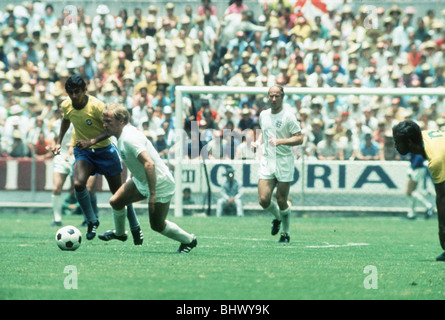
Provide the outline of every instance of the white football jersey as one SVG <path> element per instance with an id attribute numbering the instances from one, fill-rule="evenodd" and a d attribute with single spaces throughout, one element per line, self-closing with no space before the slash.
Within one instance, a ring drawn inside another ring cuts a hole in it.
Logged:
<path id="1" fill-rule="evenodd" d="M 132 174 L 135 179 L 147 185 L 148 183 L 144 167 L 141 162 L 137 159 L 140 153 L 147 151 L 155 166 L 156 176 L 156 181 L 157 185 L 161 182 L 168 180 L 175 181 L 167 166 L 161 158 L 152 144 L 141 131 L 131 125 L 126 125 L 117 141 L 117 146 L 122 160 L 127 168 Z"/>
<path id="2" fill-rule="evenodd" d="M 261 112 L 259 118 L 259 123 L 263 134 L 264 148 L 264 156 L 271 158 L 278 156 L 287 156 L 292 155 L 292 146 L 282 145 L 276 147 L 269 145 L 269 138 L 273 137 L 277 139 L 284 139 L 289 138 L 301 131 L 301 127 L 293 111 L 287 108 L 283 108 L 282 111 L 273 115 L 270 108 Z"/>

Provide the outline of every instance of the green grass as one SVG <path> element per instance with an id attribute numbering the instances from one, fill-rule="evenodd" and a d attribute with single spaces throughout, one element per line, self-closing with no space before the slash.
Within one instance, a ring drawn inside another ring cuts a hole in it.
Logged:
<path id="1" fill-rule="evenodd" d="M 277 242 L 278 238 L 270 235 L 270 217 L 264 216 L 239 218 L 233 217 L 169 217 L 186 230 L 196 234 L 198 238 L 198 246 L 189 254 L 180 255 L 172 253 L 179 247 L 177 243 L 150 230 L 147 216 L 140 216 L 145 236 L 144 245 L 138 248 L 133 246 L 131 236 L 127 242 L 102 242 L 97 238 L 92 241 L 85 240 L 76 252 L 60 251 L 53 240 L 57 228 L 49 226 L 50 216 L 42 214 L 13 214 L 1 213 L 0 218 L 0 299 L 147 299 L 170 300 L 285 300 L 308 299 L 445 299 L 445 263 L 435 261 L 435 257 L 442 252 L 437 239 L 437 220 L 405 221 L 398 217 L 324 217 L 292 218 L 291 243 L 283 245 Z M 63 271 L 68 265 L 75 266 L 78 272 L 78 289 L 65 290 L 64 281 L 68 274 Z M 376 289 L 365 289 L 364 282 L 368 274 L 364 273 L 365 266 L 376 266 Z M 99 233 L 112 228 L 112 216 L 102 215 Z M 64 224 L 78 225 L 81 220 L 78 216 L 65 217 Z"/>

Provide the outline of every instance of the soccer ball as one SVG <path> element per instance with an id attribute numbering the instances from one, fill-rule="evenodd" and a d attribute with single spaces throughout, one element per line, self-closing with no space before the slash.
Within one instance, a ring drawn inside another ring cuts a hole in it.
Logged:
<path id="1" fill-rule="evenodd" d="M 58 246 L 61 250 L 72 251 L 76 250 L 80 246 L 82 238 L 82 234 L 81 233 L 76 227 L 72 226 L 66 226 L 61 228 L 56 232 L 55 239 Z"/>

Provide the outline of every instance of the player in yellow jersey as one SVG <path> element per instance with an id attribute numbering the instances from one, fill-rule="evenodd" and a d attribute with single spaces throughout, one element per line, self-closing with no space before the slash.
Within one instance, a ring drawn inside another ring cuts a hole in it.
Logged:
<path id="1" fill-rule="evenodd" d="M 95 237 L 99 224 L 99 220 L 94 213 L 91 204 L 89 192 L 86 187 L 88 178 L 92 175 L 101 174 L 106 178 L 111 192 L 114 194 L 122 184 L 121 172 L 122 166 L 117 149 L 111 142 L 110 137 L 103 129 L 102 111 L 104 107 L 104 103 L 94 97 L 87 94 L 86 83 L 80 76 L 75 74 L 68 78 L 65 85 L 65 89 L 70 99 L 65 100 L 61 105 L 63 117 L 57 141 L 52 150 L 54 154 L 58 154 L 65 134 L 72 123 L 74 127 L 73 135 L 75 160 L 74 165 L 74 187 L 76 196 L 87 221 L 88 229 L 85 237 L 90 241 Z M 133 207 L 130 204 L 127 208 L 127 214 L 135 245 L 142 245 L 143 235 Z M 106 241 L 116 239 L 124 241 L 128 238 L 125 233 L 121 235 L 112 234 L 111 238 L 101 239 Z M 114 221 L 121 221 L 121 218 Z"/>
<path id="2" fill-rule="evenodd" d="M 418 125 L 413 120 L 405 120 L 393 127 L 393 135 L 395 143 L 395 147 L 400 154 L 405 155 L 409 153 L 419 154 L 428 160 L 428 168 L 432 176 L 436 192 L 436 203 L 438 215 L 439 233 L 439 239 L 442 249 L 445 250 L 445 133 L 437 130 L 430 130 L 422 131 Z M 435 259 L 438 261 L 445 261 L 445 252 L 444 252 Z"/>

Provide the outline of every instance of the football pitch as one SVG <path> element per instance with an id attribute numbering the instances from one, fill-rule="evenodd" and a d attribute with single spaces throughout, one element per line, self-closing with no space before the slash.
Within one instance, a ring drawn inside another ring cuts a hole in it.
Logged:
<path id="1" fill-rule="evenodd" d="M 344 300 L 445 299 L 445 263 L 434 260 L 442 251 L 438 242 L 436 219 L 408 221 L 398 217 L 291 217 L 291 243 L 278 244 L 278 236 L 270 236 L 270 216 L 226 217 L 194 217 L 168 218 L 198 237 L 198 246 L 188 254 L 174 254 L 179 244 L 150 230 L 147 216 L 139 216 L 145 236 L 142 248 L 133 246 L 131 234 L 126 242 L 103 242 L 97 238 L 88 242 L 84 235 L 81 247 L 75 252 L 62 251 L 56 246 L 54 238 L 57 228 L 48 226 L 52 218 L 45 214 L 15 214 L 1 213 L 0 218 L 0 299 L 5 300 L 78 300 L 103 299 L 166 300 L 300 300 L 339 299 Z M 103 214 L 98 233 L 112 228 L 112 216 Z M 78 227 L 81 221 L 79 216 L 64 217 L 64 225 L 71 224 Z M 79 227 L 83 235 L 87 229 Z"/>

